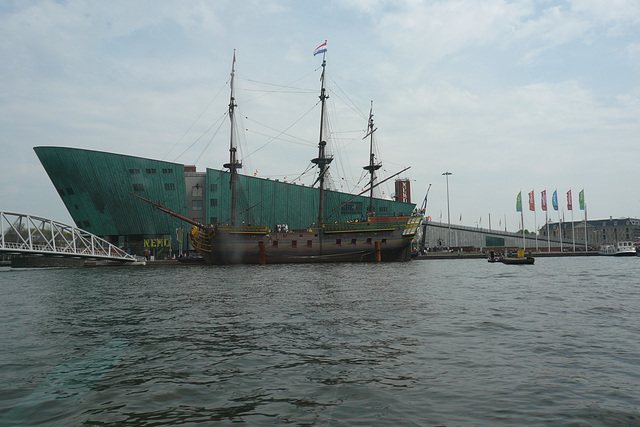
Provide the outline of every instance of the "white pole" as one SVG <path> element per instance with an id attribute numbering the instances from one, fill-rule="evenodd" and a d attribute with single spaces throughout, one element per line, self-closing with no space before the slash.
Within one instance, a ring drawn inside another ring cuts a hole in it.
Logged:
<path id="1" fill-rule="evenodd" d="M 522 209 L 521 212 L 521 221 L 522 227 L 523 245 L 523 250 L 527 249 L 526 248 L 526 244 L 524 227 L 523 210 L 525 209 Z"/>
<path id="2" fill-rule="evenodd" d="M 586 203 L 584 203 L 585 221 L 585 252 L 589 251 L 588 250 L 588 246 L 587 239 L 588 241 L 587 232 L 587 207 Z"/>
<path id="3" fill-rule="evenodd" d="M 535 238 L 536 252 L 540 251 L 539 250 L 538 243 L 538 237 L 537 218 L 537 213 L 534 208 L 534 214 Z"/>
<path id="4" fill-rule="evenodd" d="M 560 209 L 558 209 L 559 225 L 559 232 L 560 242 L 561 252 L 563 252 L 563 248 L 562 229 L 562 222 L 560 213 Z"/>
<path id="5" fill-rule="evenodd" d="M 446 180 L 447 200 L 448 224 L 448 250 L 451 246 L 451 230 L 450 213 L 449 194 L 448 177 L 453 173 L 451 173 L 447 171 L 441 175 L 446 175 Z"/>
<path id="6" fill-rule="evenodd" d="M 549 230 L 548 211 L 548 206 L 546 211 L 545 209 L 545 216 L 547 233 L 548 247 L 548 252 L 550 252 L 550 237 Z"/>
<path id="7" fill-rule="evenodd" d="M 574 253 L 575 251 L 575 228 L 573 212 L 573 208 L 571 209 L 572 215 L 572 249 Z"/>

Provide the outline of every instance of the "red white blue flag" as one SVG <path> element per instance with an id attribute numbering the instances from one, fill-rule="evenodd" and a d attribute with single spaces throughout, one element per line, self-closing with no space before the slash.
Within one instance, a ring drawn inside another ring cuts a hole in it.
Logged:
<path id="1" fill-rule="evenodd" d="M 314 51 L 314 56 L 318 54 L 323 53 L 327 51 L 327 42 L 325 41 L 324 43 L 317 47 Z"/>

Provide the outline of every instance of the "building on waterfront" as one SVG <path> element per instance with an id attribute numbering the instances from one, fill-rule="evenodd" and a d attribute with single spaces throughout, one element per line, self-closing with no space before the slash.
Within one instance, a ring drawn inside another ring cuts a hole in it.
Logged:
<path id="1" fill-rule="evenodd" d="M 614 218 L 610 217 L 609 219 L 601 219 L 587 220 L 586 225 L 587 229 L 586 233 L 587 245 L 596 248 L 605 244 L 614 244 L 620 241 L 640 242 L 640 219 L 634 218 Z M 585 241 L 585 220 L 572 222 L 570 221 L 561 223 L 555 222 L 549 222 L 549 234 L 552 239 L 558 239 L 562 238 L 563 242 L 570 243 L 575 239 L 576 244 L 584 245 Z M 542 238 L 546 239 L 547 233 L 547 226 L 543 225 L 538 232 Z M 574 237 L 571 233 L 575 233 Z"/>
<path id="2" fill-rule="evenodd" d="M 227 171 L 208 169 L 204 172 L 197 172 L 195 166 L 112 153 L 64 147 L 34 147 L 36 153 L 77 227 L 84 229 L 136 254 L 167 258 L 171 253 L 183 252 L 189 249 L 187 236 L 189 225 L 153 208 L 130 194 L 137 194 L 203 224 L 225 224 L 229 222 L 231 195 Z M 289 229 L 304 229 L 314 224 L 318 214 L 318 189 L 304 185 L 238 174 L 238 206 L 245 207 L 237 212 L 238 222 L 266 226 L 273 230 L 283 226 Z M 324 203 L 325 221 L 355 221 L 363 218 L 369 202 L 367 197 L 335 191 L 326 191 Z M 416 205 L 411 203 L 408 181 L 395 184 L 403 191 L 396 200 L 374 198 L 374 209 L 378 215 L 410 214 Z"/>

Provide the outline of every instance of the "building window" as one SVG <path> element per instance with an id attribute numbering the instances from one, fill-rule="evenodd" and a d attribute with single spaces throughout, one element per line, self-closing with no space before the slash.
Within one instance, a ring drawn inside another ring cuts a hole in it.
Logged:
<path id="1" fill-rule="evenodd" d="M 216 225 L 218 221 L 217 222 L 217 217 L 210 217 L 210 224 L 212 225 Z"/>
<path id="2" fill-rule="evenodd" d="M 203 201 L 201 200 L 193 200 L 192 205 L 192 210 L 196 211 L 200 211 L 203 210 Z"/>
<path id="3" fill-rule="evenodd" d="M 85 220 L 84 222 L 83 220 L 83 224 L 85 228 L 87 228 L 91 227 L 91 225 L 89 221 Z"/>
<path id="4" fill-rule="evenodd" d="M 351 202 L 344 204 L 341 208 L 341 213 L 344 214 L 362 214 L 362 209 L 363 203 L 361 202 Z"/>
<path id="5" fill-rule="evenodd" d="M 384 213 L 388 212 L 388 207 L 386 206 L 381 206 L 377 208 L 380 213 Z"/>
<path id="6" fill-rule="evenodd" d="M 156 173 L 156 169 L 154 168 L 147 168 L 146 171 L 147 174 L 154 174 Z"/>
<path id="7" fill-rule="evenodd" d="M 65 195 L 63 190 L 61 189 L 56 188 L 57 192 L 59 193 L 60 197 L 63 197 Z"/>
<path id="8" fill-rule="evenodd" d="M 134 191 L 144 191 L 144 187 L 143 184 L 133 184 L 133 187 Z"/>
<path id="9" fill-rule="evenodd" d="M 74 190 L 73 189 L 69 187 L 69 188 L 66 189 L 66 191 L 68 195 L 72 195 L 74 194 Z"/>
<path id="10" fill-rule="evenodd" d="M 164 186 L 165 186 L 165 190 L 175 190 L 175 183 L 165 183 Z"/>
<path id="11" fill-rule="evenodd" d="M 173 173 L 173 169 L 163 168 L 162 171 L 162 173 Z"/>
<path id="12" fill-rule="evenodd" d="M 210 187 L 211 192 L 217 192 L 218 186 L 217 184 L 211 184 Z"/>
<path id="13" fill-rule="evenodd" d="M 197 184 L 194 186 L 192 188 L 192 196 L 195 197 L 202 197 L 203 193 L 203 187 L 202 187 Z"/>
<path id="14" fill-rule="evenodd" d="M 135 168 L 131 168 L 130 170 L 129 168 L 129 173 L 132 174 L 138 174 L 140 173 L 140 169 Z"/>
<path id="15" fill-rule="evenodd" d="M 212 207 L 216 207 L 218 203 L 217 204 L 217 199 L 210 199 L 210 206 Z"/>

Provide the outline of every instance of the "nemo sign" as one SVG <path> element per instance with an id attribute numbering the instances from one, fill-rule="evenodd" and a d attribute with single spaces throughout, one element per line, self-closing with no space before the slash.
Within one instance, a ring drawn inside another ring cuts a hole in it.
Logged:
<path id="1" fill-rule="evenodd" d="M 158 248 L 165 247 L 170 247 L 171 243 L 170 239 L 144 239 L 144 247 Z"/>

